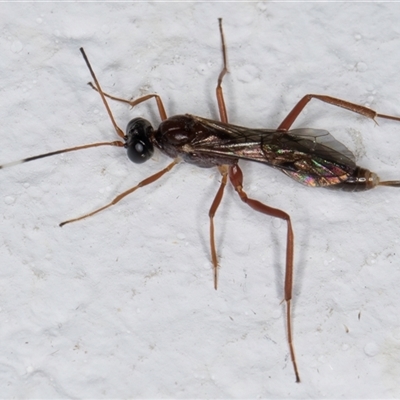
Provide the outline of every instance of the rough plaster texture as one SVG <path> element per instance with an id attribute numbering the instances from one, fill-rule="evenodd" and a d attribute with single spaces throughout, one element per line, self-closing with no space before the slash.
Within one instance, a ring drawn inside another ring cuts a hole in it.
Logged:
<path id="1" fill-rule="evenodd" d="M 283 298 L 285 224 L 247 209 L 229 187 L 216 219 L 218 251 L 221 265 L 219 291 L 213 290 L 208 243 L 208 210 L 219 184 L 219 172 L 183 165 L 153 185 L 137 192 L 116 206 L 88 220 L 60 228 L 57 223 L 93 210 L 166 165 L 169 159 L 158 153 L 146 165 L 132 165 L 122 149 L 102 148 L 67 154 L 0 171 L 0 398 L 379 398 L 400 397 L 400 255 L 399 248 L 400 218 L 399 191 L 385 188 L 356 195 L 302 187 L 278 172 L 253 163 L 242 163 L 249 195 L 291 214 L 296 235 L 295 280 L 293 312 L 295 345 L 303 383 L 295 384 L 286 341 Z M 98 95 L 85 84 L 91 79 L 78 50 L 83 45 L 105 91 L 128 98 L 157 91 L 163 98 L 168 114 L 190 113 L 218 119 L 214 90 L 222 63 L 217 18 L 224 18 L 230 73 L 223 83 L 231 123 L 254 127 L 276 127 L 305 93 L 325 93 L 369 106 L 384 113 L 400 114 L 400 5 L 387 3 L 183 3 L 4 3 L 0 5 L 0 118 L 1 122 L 0 159 L 1 163 L 65 147 L 116 138 Z M 378 124 L 349 112 L 313 101 L 294 126 L 327 129 L 355 153 L 360 164 L 392 180 L 400 177 L 400 124 L 380 120 Z M 152 101 L 134 110 L 113 101 L 111 108 L 122 129 L 133 116 L 144 116 L 157 125 L 160 120 Z"/>

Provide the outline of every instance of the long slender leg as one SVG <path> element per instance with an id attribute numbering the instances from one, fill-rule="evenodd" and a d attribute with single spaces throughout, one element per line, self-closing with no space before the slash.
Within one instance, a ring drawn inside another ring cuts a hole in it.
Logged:
<path id="1" fill-rule="evenodd" d="M 105 97 L 118 101 L 127 103 L 133 107 L 137 105 L 154 97 L 156 101 L 159 113 L 162 120 L 164 121 L 167 117 L 161 98 L 156 94 L 151 94 L 143 96 L 135 100 L 127 100 L 113 96 L 107 94 L 103 92 L 89 61 L 83 48 L 79 48 L 92 77 L 95 83 L 94 85 L 89 82 L 89 85 L 100 94 L 101 98 L 109 116 L 114 127 L 117 133 L 120 137 L 125 138 L 125 133 L 121 130 L 116 123 Z"/>
<path id="2" fill-rule="evenodd" d="M 69 223 L 78 221 L 91 216 L 116 204 L 125 197 L 133 192 L 139 188 L 143 187 L 154 182 L 160 178 L 166 173 L 170 171 L 175 165 L 179 163 L 179 159 L 173 159 L 175 160 L 166 167 L 160 171 L 145 179 L 140 182 L 135 186 L 129 190 L 125 191 L 114 198 L 111 202 L 104 206 L 90 213 L 84 215 L 80 217 L 65 221 L 58 225 L 63 226 Z"/>
<path id="3" fill-rule="evenodd" d="M 289 348 L 296 378 L 296 382 L 300 382 L 300 378 L 296 361 L 293 343 L 291 320 L 291 304 L 293 284 L 293 269 L 294 247 L 294 236 L 290 216 L 282 210 L 270 207 L 256 200 L 248 198 L 247 194 L 243 190 L 243 175 L 241 170 L 238 165 L 234 165 L 229 168 L 229 178 L 241 200 L 257 211 L 267 215 L 285 220 L 287 223 L 287 234 L 286 257 L 285 283 L 284 294 L 284 299 L 286 303 L 287 317 L 287 331 Z"/>
<path id="4" fill-rule="evenodd" d="M 88 68 L 93 79 L 95 83 L 96 89 L 99 93 L 101 97 L 103 103 L 106 109 L 111 121 L 118 136 L 122 137 L 120 138 L 125 138 L 125 135 L 121 128 L 116 124 L 115 120 L 103 93 L 101 87 L 93 70 L 89 61 L 83 48 L 80 48 L 81 53 Z"/>
<path id="5" fill-rule="evenodd" d="M 299 101 L 279 126 L 277 130 L 284 131 L 289 130 L 293 123 L 310 100 L 314 98 L 326 103 L 330 104 L 334 106 L 340 107 L 374 120 L 378 117 L 391 120 L 400 121 L 400 117 L 393 116 L 389 115 L 381 114 L 367 107 L 355 104 L 344 100 L 329 96 L 323 95 L 311 94 L 307 94 Z"/>
<path id="6" fill-rule="evenodd" d="M 220 116 L 221 122 L 228 123 L 227 113 L 223 94 L 222 83 L 223 78 L 228 71 L 227 66 L 227 61 L 226 48 L 222 25 L 222 20 L 223 19 L 219 18 L 219 27 L 221 39 L 223 59 L 223 68 L 220 73 L 218 79 L 216 90 L 216 94 Z"/>
<path id="7" fill-rule="evenodd" d="M 214 271 L 214 288 L 217 289 L 218 283 L 218 258 L 216 250 L 215 242 L 214 225 L 214 217 L 217 210 L 221 202 L 227 181 L 228 175 L 228 171 L 229 167 L 225 165 L 218 167 L 220 172 L 222 176 L 220 187 L 214 199 L 209 211 L 210 225 L 210 244 L 211 250 L 212 260 Z"/>
<path id="8" fill-rule="evenodd" d="M 117 97 L 103 92 L 104 96 L 116 101 L 122 102 L 128 104 L 132 107 L 133 107 L 139 104 L 152 98 L 155 98 L 157 106 L 161 118 L 163 121 L 168 118 L 167 117 L 163 103 L 160 96 L 156 94 L 151 94 L 145 95 L 137 99 L 133 100 L 129 100 Z M 91 82 L 87 83 L 95 90 L 98 91 L 98 90 L 95 85 L 94 86 Z"/>
<path id="9" fill-rule="evenodd" d="M 295 355 L 292 337 L 291 314 L 291 305 L 293 282 L 294 237 L 290 217 L 287 213 L 260 203 L 259 201 L 248 198 L 242 187 L 243 183 L 243 177 L 242 172 L 237 164 L 232 166 L 224 165 L 219 167 L 222 177 L 221 185 L 214 200 L 209 212 L 210 220 L 210 237 L 212 257 L 214 269 L 214 274 L 215 290 L 217 287 L 217 275 L 218 261 L 215 247 L 213 218 L 222 199 L 223 194 L 227 179 L 227 170 L 230 179 L 241 200 L 257 211 L 287 221 L 287 246 L 286 263 L 285 282 L 284 299 L 286 302 L 287 316 L 287 331 L 289 348 L 297 382 L 301 382 L 300 381 Z M 223 68 L 218 78 L 216 93 L 221 121 L 228 124 L 226 108 L 223 94 L 222 83 L 223 78 L 228 71 L 227 66 L 226 48 L 225 43 L 222 26 L 222 19 L 219 19 L 219 25 L 222 45 L 223 61 Z M 296 115 L 293 120 L 290 124 L 295 120 Z"/>
<path id="10" fill-rule="evenodd" d="M 209 210 L 210 226 L 210 243 L 212 260 L 214 272 L 214 288 L 217 289 L 218 283 L 218 259 L 215 242 L 214 219 L 217 210 L 221 202 L 228 177 L 229 165 L 222 165 L 217 167 L 222 175 L 221 183 L 218 191 Z M 223 67 L 219 75 L 216 91 L 216 94 L 221 121 L 228 124 L 227 114 L 223 95 L 222 82 L 224 75 L 228 72 L 227 67 L 226 49 L 222 25 L 222 19 L 219 17 L 219 27 L 222 45 L 223 63 Z"/>

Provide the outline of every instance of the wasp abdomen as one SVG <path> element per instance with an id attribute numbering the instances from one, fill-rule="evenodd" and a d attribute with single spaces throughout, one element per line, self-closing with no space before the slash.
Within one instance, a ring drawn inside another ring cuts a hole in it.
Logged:
<path id="1" fill-rule="evenodd" d="M 348 192 L 354 192 L 365 191 L 371 189 L 375 187 L 379 184 L 379 177 L 374 173 L 364 168 L 356 167 L 352 175 L 347 178 L 348 179 L 336 185 L 326 186 L 326 188 L 334 190 L 340 190 Z"/>

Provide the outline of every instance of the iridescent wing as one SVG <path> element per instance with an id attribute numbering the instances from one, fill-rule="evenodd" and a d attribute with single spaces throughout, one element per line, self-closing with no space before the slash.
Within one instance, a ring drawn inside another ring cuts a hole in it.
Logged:
<path id="1" fill-rule="evenodd" d="M 305 128 L 292 130 L 287 132 L 280 132 L 273 130 L 247 128 L 206 119 L 192 115 L 198 124 L 203 124 L 209 135 L 204 136 L 200 135 L 191 142 L 191 148 L 200 154 L 216 155 L 259 162 L 280 170 L 293 179 L 307 186 L 330 186 L 343 182 L 349 177 L 356 167 L 354 155 L 341 143 L 336 140 L 328 131 Z"/>

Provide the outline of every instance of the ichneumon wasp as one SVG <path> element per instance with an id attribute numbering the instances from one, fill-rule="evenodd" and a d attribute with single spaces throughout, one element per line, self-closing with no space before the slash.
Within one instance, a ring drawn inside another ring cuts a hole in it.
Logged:
<path id="1" fill-rule="evenodd" d="M 155 148 L 174 159 L 169 165 L 115 197 L 111 202 L 98 209 L 79 217 L 62 222 L 61 226 L 84 219 L 110 207 L 141 187 L 151 184 L 167 173 L 182 160 L 203 168 L 217 167 L 221 175 L 221 183 L 209 211 L 210 225 L 210 243 L 215 289 L 218 282 L 218 260 L 215 242 L 214 225 L 214 217 L 222 199 L 225 186 L 229 180 L 242 201 L 258 212 L 286 221 L 287 229 L 284 298 L 286 305 L 286 320 L 289 349 L 297 383 L 300 379 L 293 344 L 291 320 L 291 305 L 293 282 L 294 236 L 290 217 L 286 212 L 266 205 L 257 200 L 248 197 L 243 188 L 243 174 L 238 164 L 239 160 L 255 161 L 280 170 L 289 177 L 306 186 L 348 191 L 364 191 L 379 186 L 400 187 L 400 181 L 381 181 L 376 174 L 356 165 L 355 157 L 346 147 L 331 136 L 328 131 L 307 128 L 290 129 L 293 123 L 310 100 L 315 99 L 359 114 L 372 119 L 379 118 L 400 121 L 400 117 L 378 113 L 366 107 L 326 95 L 309 94 L 303 97 L 276 129 L 254 129 L 229 124 L 222 87 L 223 78 L 228 71 L 226 49 L 221 19 L 218 20 L 222 45 L 223 67 L 219 75 L 216 90 L 216 95 L 220 117 L 220 122 L 188 114 L 168 117 L 160 96 L 156 94 L 149 94 L 134 100 L 127 100 L 104 93 L 83 49 L 80 49 L 94 82 L 90 84 L 99 94 L 120 140 L 87 144 L 38 155 L 18 161 L 0 165 L 0 169 L 58 154 L 100 146 L 114 146 L 126 148 L 130 160 L 139 164 L 151 159 Z M 151 99 L 155 100 L 162 121 L 156 130 L 146 119 L 134 118 L 127 125 L 126 134 L 121 130 L 115 121 L 106 98 L 126 103 L 132 107 Z"/>

